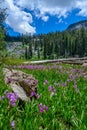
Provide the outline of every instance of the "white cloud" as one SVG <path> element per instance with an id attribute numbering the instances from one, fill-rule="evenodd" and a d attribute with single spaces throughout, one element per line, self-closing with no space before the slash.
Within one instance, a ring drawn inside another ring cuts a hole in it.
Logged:
<path id="1" fill-rule="evenodd" d="M 25 8 L 25 7 L 29 9 L 29 10 L 33 10 L 35 12 L 37 11 L 35 10 L 40 10 L 36 12 L 38 12 L 39 12 L 38 17 L 40 14 L 40 18 L 42 16 L 43 18 L 46 13 L 52 15 L 57 15 L 57 17 L 62 17 L 60 16 L 67 17 L 69 11 L 73 11 L 71 10 L 77 8 L 81 10 L 79 13 L 79 15 L 87 16 L 87 10 L 86 12 L 87 4 L 87 0 L 65 0 L 67 1 L 63 0 L 19 0 L 18 2 L 17 0 L 17 5 L 18 5 L 23 8 Z"/>
<path id="2" fill-rule="evenodd" d="M 47 22 L 49 18 L 48 16 L 43 16 L 42 19 L 44 22 Z"/>
<path id="3" fill-rule="evenodd" d="M 7 11 L 8 15 L 6 19 L 6 23 L 11 27 L 12 27 L 15 32 L 24 33 L 22 34 L 31 33 L 31 34 L 35 33 L 35 27 L 34 27 L 30 25 L 33 21 L 32 20 L 32 15 L 29 13 L 27 13 L 22 10 L 15 5 L 14 6 L 13 0 L 6 0 L 6 4 L 8 8 L 8 13 Z"/>
<path id="4" fill-rule="evenodd" d="M 46 19 L 47 15 L 46 17 L 45 14 L 56 15 L 59 17 L 63 16 L 66 17 L 67 13 L 67 11 L 71 9 L 70 7 L 72 6 L 72 0 L 70 3 L 70 0 L 66 0 L 68 1 L 66 2 L 63 0 L 50 0 L 52 1 L 48 0 L 41 0 L 43 1 L 39 0 L 34 1 L 36 0 L 25 0 L 27 1 L 23 0 L 19 0 L 17 3 L 17 5 L 23 8 L 26 8 L 30 10 L 33 10 L 36 16 L 41 17 L 42 17 L 43 21 L 45 17 Z M 38 14 L 36 14 L 37 11 Z"/>
<path id="5" fill-rule="evenodd" d="M 59 20 L 59 22 L 62 22 L 62 17 L 66 18 L 72 10 L 78 8 L 80 11 L 79 10 L 78 15 L 85 16 L 87 16 L 87 10 L 86 12 L 87 4 L 87 0 L 65 0 L 67 1 L 63 0 L 5 0 L 7 4 L 8 10 L 8 16 L 6 20 L 7 23 L 16 31 L 22 33 L 33 33 L 31 34 L 35 33 L 35 27 L 32 26 L 33 18 L 32 19 L 32 14 L 28 13 L 24 11 L 25 8 L 29 10 L 29 11 L 33 11 L 33 15 L 39 19 L 40 18 L 45 22 L 49 20 L 49 15 L 56 16 Z"/>
<path id="6" fill-rule="evenodd" d="M 82 0 L 78 0 L 76 6 L 76 7 L 81 10 L 79 11 L 78 15 L 83 16 L 87 16 L 87 0 L 83 0 L 82 2 Z"/>

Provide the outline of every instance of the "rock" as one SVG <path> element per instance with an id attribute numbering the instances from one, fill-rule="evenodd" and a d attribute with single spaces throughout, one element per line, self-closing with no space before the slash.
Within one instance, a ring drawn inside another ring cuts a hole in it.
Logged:
<path id="1" fill-rule="evenodd" d="M 18 97 L 24 101 L 29 101 L 30 100 L 28 96 L 27 96 L 25 91 L 24 91 L 22 87 L 19 86 L 14 83 L 11 83 L 10 85 L 12 89 L 18 96 Z"/>
<path id="2" fill-rule="evenodd" d="M 37 86 L 37 81 L 32 75 L 24 73 L 24 72 L 17 70 L 4 68 L 3 71 L 3 72 L 5 76 L 5 83 L 8 84 L 17 95 L 21 100 L 26 101 L 28 101 L 33 98 L 32 97 L 33 95 L 36 99 L 37 97 L 37 88 L 36 84 Z M 32 96 L 31 93 L 34 93 Z"/>

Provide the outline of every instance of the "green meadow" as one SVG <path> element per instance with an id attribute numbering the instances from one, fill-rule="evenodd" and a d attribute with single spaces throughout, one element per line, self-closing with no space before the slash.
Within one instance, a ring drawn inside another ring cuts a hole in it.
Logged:
<path id="1" fill-rule="evenodd" d="M 26 64 L 28 65 L 20 64 L 18 65 L 16 62 L 14 66 L 10 61 L 11 66 L 14 68 L 33 75 L 38 82 L 37 85 L 37 93 L 39 94 L 39 98 L 37 99 L 32 98 L 31 102 L 26 102 L 19 105 L 20 100 L 18 99 L 17 98 L 16 104 L 12 107 L 9 102 L 9 100 L 6 95 L 6 92 L 12 92 L 11 88 L 5 84 L 4 80 L 3 69 L 4 65 L 2 64 L 0 67 L 0 130 L 52 130 L 87 130 L 87 67 L 84 67 L 80 65 L 71 65 L 59 63 L 54 63 L 44 64 L 32 65 Z"/>

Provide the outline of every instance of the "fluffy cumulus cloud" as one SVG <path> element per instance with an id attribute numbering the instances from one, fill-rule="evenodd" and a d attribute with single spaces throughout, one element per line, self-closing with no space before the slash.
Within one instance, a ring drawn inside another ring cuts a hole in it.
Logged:
<path id="1" fill-rule="evenodd" d="M 79 10 L 78 15 L 85 16 L 87 16 L 87 10 L 86 12 L 87 4 L 87 0 L 65 0 L 67 1 L 63 0 L 5 0 L 6 2 L 6 3 L 8 10 L 8 16 L 6 20 L 6 23 L 14 29 L 14 31 L 21 33 L 33 33 L 31 34 L 35 33 L 35 27 L 31 25 L 33 24 L 31 23 L 35 22 L 33 20 L 32 13 L 29 13 L 28 11 L 32 11 L 33 12 L 33 16 L 36 17 L 38 18 L 36 19 L 41 19 L 45 22 L 49 20 L 49 15 L 54 16 L 55 16 L 62 21 L 62 17 L 66 18 L 72 10 L 78 8 Z M 25 7 L 28 10 L 26 13 L 25 9 Z"/>
<path id="2" fill-rule="evenodd" d="M 78 15 L 84 16 L 87 16 L 87 0 L 83 0 L 82 2 L 82 0 L 78 0 L 76 4 L 76 7 L 81 10 L 79 11 Z"/>
<path id="3" fill-rule="evenodd" d="M 11 27 L 12 27 L 15 32 L 24 33 L 22 34 L 31 33 L 31 34 L 35 33 L 35 27 L 31 26 L 32 22 L 33 22 L 32 17 L 32 15 L 31 14 L 24 11 L 13 3 L 16 1 L 10 0 L 6 0 L 6 5 L 8 9 L 7 8 L 7 13 L 8 15 L 6 19 L 6 23 Z"/>

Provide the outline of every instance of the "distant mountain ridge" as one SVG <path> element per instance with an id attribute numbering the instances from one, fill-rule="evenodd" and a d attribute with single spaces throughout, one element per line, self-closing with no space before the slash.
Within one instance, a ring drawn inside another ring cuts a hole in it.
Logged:
<path id="1" fill-rule="evenodd" d="M 84 21 L 80 21 L 72 24 L 68 26 L 67 30 L 70 30 L 71 31 L 76 29 L 83 28 L 87 29 L 87 20 L 82 20 Z"/>

